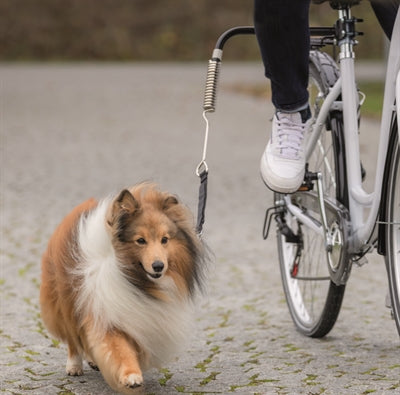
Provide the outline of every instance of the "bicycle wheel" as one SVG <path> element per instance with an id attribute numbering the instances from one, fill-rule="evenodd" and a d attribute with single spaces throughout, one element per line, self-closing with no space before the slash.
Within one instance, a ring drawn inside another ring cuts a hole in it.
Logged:
<path id="1" fill-rule="evenodd" d="M 386 227 L 386 264 L 388 276 L 392 310 L 399 334 L 400 336 L 400 151 L 398 137 L 398 129 L 396 119 L 394 119 L 391 135 L 390 146 L 391 152 L 388 158 L 390 165 L 387 182 L 388 187 L 387 202 L 387 214 L 386 219 L 389 223 Z"/>
<path id="2" fill-rule="evenodd" d="M 328 265 L 324 239 L 308 227 L 302 224 L 285 208 L 284 195 L 275 194 L 275 201 L 282 206 L 281 214 L 277 217 L 278 223 L 278 246 L 281 274 L 284 291 L 289 310 L 296 327 L 302 333 L 311 337 L 323 337 L 331 330 L 335 323 L 340 310 L 345 289 L 345 285 L 336 285 L 331 279 Z M 339 110 L 331 113 L 329 124 L 325 125 L 314 150 L 308 162 L 309 171 L 322 173 L 326 200 L 332 199 L 340 202 L 347 207 L 347 185 L 346 180 L 342 114 Z M 310 98 L 310 107 L 315 119 L 330 88 L 339 76 L 336 64 L 327 54 L 316 51 L 311 53 L 309 86 Z M 317 221 L 320 216 L 318 208 L 306 200 L 300 208 L 307 211 Z M 291 201 L 304 200 L 305 196 L 316 192 L 298 192 L 290 196 Z"/>

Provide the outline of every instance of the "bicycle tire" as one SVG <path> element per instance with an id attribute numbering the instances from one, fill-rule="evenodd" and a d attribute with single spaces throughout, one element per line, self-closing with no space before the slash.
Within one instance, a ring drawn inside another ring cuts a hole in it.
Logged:
<path id="1" fill-rule="evenodd" d="M 281 276 L 285 295 L 290 314 L 297 330 L 309 337 L 319 338 L 328 334 L 335 324 L 340 311 L 346 285 L 337 285 L 330 279 L 324 242 L 322 238 L 317 236 L 308 228 L 302 225 L 284 208 L 280 215 L 280 221 L 292 231 L 299 241 L 288 240 L 284 226 L 278 226 L 278 247 Z M 309 170 L 314 172 L 318 171 L 322 172 L 324 181 L 324 190 L 327 194 L 327 198 L 332 198 L 348 207 L 346 172 L 346 165 L 343 132 L 343 119 L 341 111 L 335 111 L 330 114 L 330 118 L 321 134 L 320 140 L 311 156 L 309 163 Z M 310 107 L 315 119 L 324 99 L 339 76 L 339 72 L 336 64 L 328 54 L 318 51 L 311 51 L 310 58 Z M 275 193 L 275 202 L 282 202 L 283 195 Z M 301 192 L 292 196 L 303 194 L 310 192 Z M 294 269 L 297 265 L 297 272 L 294 276 Z M 302 263 L 296 264 L 296 259 Z"/>
<path id="2" fill-rule="evenodd" d="M 388 177 L 386 181 L 388 188 L 387 194 L 386 219 L 388 223 L 386 227 L 386 250 L 385 261 L 387 270 L 392 313 L 395 320 L 398 332 L 400 336 L 400 224 L 400 151 L 398 137 L 398 128 L 396 116 L 392 123 L 391 138 L 390 138 L 388 158 L 387 159 L 388 169 L 387 173 Z"/>

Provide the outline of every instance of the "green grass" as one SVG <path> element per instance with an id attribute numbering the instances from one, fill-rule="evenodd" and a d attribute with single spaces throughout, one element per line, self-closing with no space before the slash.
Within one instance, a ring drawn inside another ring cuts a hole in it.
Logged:
<path id="1" fill-rule="evenodd" d="M 361 109 L 361 117 L 367 116 L 366 117 L 380 118 L 383 104 L 383 99 L 384 83 L 379 81 L 374 81 L 372 82 L 362 82 L 358 84 L 359 90 L 365 94 L 366 98 L 364 103 Z"/>

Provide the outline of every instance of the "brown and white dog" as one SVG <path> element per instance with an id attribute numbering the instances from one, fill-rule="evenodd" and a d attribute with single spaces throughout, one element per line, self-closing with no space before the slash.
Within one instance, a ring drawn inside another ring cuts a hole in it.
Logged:
<path id="1" fill-rule="evenodd" d="M 128 393 L 143 382 L 142 371 L 152 367 L 159 367 L 174 355 L 185 339 L 194 295 L 201 286 L 205 255 L 203 246 L 194 230 L 191 213 L 173 196 L 160 190 L 152 184 L 143 183 L 121 192 L 118 196 L 97 202 L 93 198 L 76 207 L 61 223 L 51 238 L 42 260 L 42 279 L 40 297 L 42 318 L 50 333 L 67 344 L 68 352 L 66 370 L 69 375 L 83 375 L 82 359 L 86 359 L 93 368 L 98 368 L 109 385 L 119 392 Z"/>

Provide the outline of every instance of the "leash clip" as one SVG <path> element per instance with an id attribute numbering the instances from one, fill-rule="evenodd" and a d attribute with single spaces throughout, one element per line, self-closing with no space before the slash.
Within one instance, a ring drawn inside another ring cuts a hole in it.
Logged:
<path id="1" fill-rule="evenodd" d="M 205 160 L 202 160 L 199 164 L 196 169 L 196 174 L 199 178 L 204 173 L 208 173 L 208 166 Z"/>
<path id="2" fill-rule="evenodd" d="M 209 127 L 209 122 L 207 116 L 207 112 L 211 112 L 213 110 L 207 109 L 203 111 L 203 119 L 205 120 L 206 124 L 205 135 L 204 139 L 203 152 L 202 159 L 196 169 L 196 174 L 199 178 L 203 172 L 208 172 L 208 166 L 206 162 L 206 157 L 208 141 Z"/>

